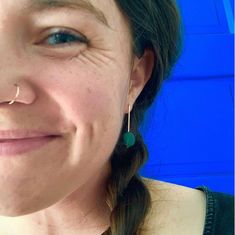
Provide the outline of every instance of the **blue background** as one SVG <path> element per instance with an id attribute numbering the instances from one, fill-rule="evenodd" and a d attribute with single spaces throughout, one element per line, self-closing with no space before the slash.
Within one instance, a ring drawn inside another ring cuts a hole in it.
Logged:
<path id="1" fill-rule="evenodd" d="M 177 0 L 182 15 L 184 27 L 184 45 L 182 55 L 174 69 L 171 79 L 165 82 L 153 105 L 146 111 L 144 123 L 139 127 L 149 151 L 149 161 L 139 170 L 142 176 L 182 185 L 193 188 L 204 185 L 213 191 L 234 194 L 234 166 L 233 149 L 234 137 L 233 132 L 234 126 L 234 88 L 233 84 L 234 70 L 234 59 L 233 55 L 234 49 L 233 39 L 234 35 L 234 4 L 232 0 L 199 0 L 195 1 L 183 0 Z"/>

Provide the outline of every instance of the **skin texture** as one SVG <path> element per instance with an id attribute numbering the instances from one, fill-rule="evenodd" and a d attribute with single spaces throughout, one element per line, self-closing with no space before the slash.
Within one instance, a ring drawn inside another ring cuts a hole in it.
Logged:
<path id="1" fill-rule="evenodd" d="M 2 231 L 1 235 L 9 234 L 13 235 L 20 234 L 29 235 L 54 234 L 58 235 L 71 234 L 100 234 L 108 227 L 110 213 L 106 205 L 104 194 L 105 184 L 110 172 L 109 158 L 118 139 L 124 116 L 128 111 L 128 104 L 132 106 L 150 77 L 154 60 L 152 51 L 147 49 L 142 58 L 132 57 L 131 50 L 131 37 L 127 22 L 115 4 L 113 0 L 95 0 L 91 1 L 95 6 L 103 11 L 112 29 L 106 27 L 95 20 L 94 16 L 82 11 L 69 10 L 63 11 L 57 10 L 25 14 L 22 10 L 30 0 L 0 0 L 0 52 L 1 56 L 0 61 L 0 130 L 19 129 L 32 129 L 41 130 L 60 135 L 57 139 L 40 149 L 19 156 L 7 157 L 0 157 L 0 227 Z M 47 39 L 53 28 L 70 28 L 74 32 L 83 34 L 90 40 L 89 44 L 78 42 L 66 46 L 49 44 Z M 17 101 L 12 105 L 7 104 L 15 95 L 14 83 L 20 84 L 21 91 Z"/>

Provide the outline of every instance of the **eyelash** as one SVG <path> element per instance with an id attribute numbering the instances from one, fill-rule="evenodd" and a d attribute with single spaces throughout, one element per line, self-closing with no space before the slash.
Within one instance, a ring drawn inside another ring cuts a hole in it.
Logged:
<path id="1" fill-rule="evenodd" d="M 71 40 L 71 37 L 75 40 L 71 42 L 69 41 L 70 42 L 55 43 L 55 45 L 60 45 L 58 46 L 54 46 L 50 44 L 49 46 L 56 47 L 63 47 L 79 43 L 83 43 L 88 44 L 89 42 L 89 40 L 84 36 L 73 33 L 69 30 L 65 29 L 61 29 L 51 34 L 45 39 L 44 38 L 43 42 L 48 40 L 51 37 L 57 35 L 57 36 L 60 35 L 66 35 L 70 37 Z M 57 39 L 55 36 L 55 40 L 58 40 L 58 36 Z M 60 36 L 59 39 L 61 39 Z"/>

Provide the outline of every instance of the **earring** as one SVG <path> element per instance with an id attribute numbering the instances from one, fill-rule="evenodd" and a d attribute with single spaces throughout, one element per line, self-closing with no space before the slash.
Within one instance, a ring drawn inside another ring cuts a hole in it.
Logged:
<path id="1" fill-rule="evenodd" d="M 130 131 L 130 105 L 129 105 L 128 120 L 128 132 L 127 132 L 123 135 L 123 139 L 126 146 L 128 148 L 134 145 L 135 143 L 135 135 L 131 132 Z"/>

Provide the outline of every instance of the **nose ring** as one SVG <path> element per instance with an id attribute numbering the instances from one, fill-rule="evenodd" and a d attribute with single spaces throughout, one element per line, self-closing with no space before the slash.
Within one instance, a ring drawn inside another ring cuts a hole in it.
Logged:
<path id="1" fill-rule="evenodd" d="M 20 87 L 16 84 L 14 84 L 17 88 L 16 94 L 14 99 L 8 103 L 11 104 L 9 105 L 13 104 L 19 95 Z"/>

